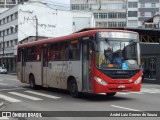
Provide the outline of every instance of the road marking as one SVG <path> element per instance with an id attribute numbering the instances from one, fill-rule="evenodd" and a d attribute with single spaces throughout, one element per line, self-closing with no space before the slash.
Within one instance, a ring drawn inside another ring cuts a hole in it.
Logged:
<path id="1" fill-rule="evenodd" d="M 116 93 L 118 94 L 125 95 L 129 94 L 130 93 L 120 92 Z"/>
<path id="2" fill-rule="evenodd" d="M 153 89 L 143 88 L 142 87 L 141 92 L 150 93 L 156 93 L 158 92 L 151 90 Z"/>
<path id="3" fill-rule="evenodd" d="M 0 120 L 10 119 L 8 117 L 0 117 Z"/>
<path id="4" fill-rule="evenodd" d="M 20 88 L 19 86 L 19 88 L 7 89 L 0 89 L 0 91 L 5 91 L 12 90 L 23 89 L 27 89 L 25 88 Z"/>
<path id="5" fill-rule="evenodd" d="M 113 105 L 110 106 L 114 107 L 119 108 L 132 111 L 141 111 L 139 110 L 133 109 L 124 107 Z"/>
<path id="6" fill-rule="evenodd" d="M 132 92 L 130 93 L 139 94 L 143 94 L 145 93 L 139 92 Z"/>
<path id="7" fill-rule="evenodd" d="M 42 99 L 35 97 L 23 94 L 15 92 L 8 92 L 8 93 L 22 97 L 33 100 L 42 100 Z"/>
<path id="8" fill-rule="evenodd" d="M 7 101 L 12 102 L 22 102 L 20 100 L 10 97 L 0 94 L 0 98 L 1 98 Z"/>
<path id="9" fill-rule="evenodd" d="M 25 91 L 25 92 L 33 94 L 42 96 L 50 98 L 57 99 L 61 98 L 62 97 L 58 97 L 51 95 L 45 94 L 33 91 Z"/>
<path id="10" fill-rule="evenodd" d="M 10 86 L 17 87 L 19 86 L 17 86 L 11 85 L 3 83 L 0 83 L 0 85 Z"/>

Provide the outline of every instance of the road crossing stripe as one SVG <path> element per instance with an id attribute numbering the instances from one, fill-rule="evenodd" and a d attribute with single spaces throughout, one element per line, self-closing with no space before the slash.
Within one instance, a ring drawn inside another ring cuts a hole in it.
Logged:
<path id="1" fill-rule="evenodd" d="M 58 97 L 50 95 L 37 92 L 33 91 L 25 91 L 25 92 L 33 94 L 42 96 L 50 98 L 57 99 L 61 98 L 62 97 Z"/>
<path id="2" fill-rule="evenodd" d="M 33 100 L 42 100 L 42 99 L 35 97 L 23 94 L 16 92 L 8 92 L 8 93 L 22 97 Z"/>
<path id="3" fill-rule="evenodd" d="M 5 101 L 14 102 L 22 102 L 20 100 L 10 97 L 0 94 L 0 98 L 7 100 Z"/>
<path id="4" fill-rule="evenodd" d="M 150 93 L 158 93 L 150 89 L 143 88 L 142 90 L 141 88 L 141 92 Z"/>
<path id="5" fill-rule="evenodd" d="M 116 93 L 119 94 L 126 95 L 130 93 L 121 92 Z"/>
<path id="6" fill-rule="evenodd" d="M 1 83 L 0 83 L 0 85 L 10 86 L 17 87 L 19 86 L 17 86 L 12 85 Z"/>
<path id="7" fill-rule="evenodd" d="M 139 94 L 143 94 L 145 93 L 139 92 L 129 92 L 132 93 Z"/>

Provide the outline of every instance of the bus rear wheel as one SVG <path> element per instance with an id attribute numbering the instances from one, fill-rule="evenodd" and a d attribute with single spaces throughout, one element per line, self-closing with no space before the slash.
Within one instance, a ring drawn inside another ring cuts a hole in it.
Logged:
<path id="1" fill-rule="evenodd" d="M 36 89 L 35 80 L 34 76 L 32 75 L 31 74 L 29 78 L 30 88 L 35 89 Z"/>
<path id="2" fill-rule="evenodd" d="M 106 96 L 111 97 L 112 97 L 117 94 L 115 93 L 117 92 L 112 92 L 114 93 L 106 93 Z"/>
<path id="3" fill-rule="evenodd" d="M 76 98 L 79 97 L 79 94 L 76 81 L 75 79 L 71 79 L 69 83 L 69 91 L 71 95 L 71 96 Z"/>

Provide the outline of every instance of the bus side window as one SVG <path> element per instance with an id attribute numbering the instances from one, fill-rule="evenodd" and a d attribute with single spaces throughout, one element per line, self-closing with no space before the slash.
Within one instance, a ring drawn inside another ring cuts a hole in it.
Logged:
<path id="1" fill-rule="evenodd" d="M 71 41 L 69 48 L 69 59 L 78 60 L 80 59 L 80 46 L 79 42 L 73 43 Z"/>
<path id="2" fill-rule="evenodd" d="M 63 42 L 61 43 L 60 44 L 60 59 L 63 60 L 69 59 L 68 58 L 68 42 Z"/>

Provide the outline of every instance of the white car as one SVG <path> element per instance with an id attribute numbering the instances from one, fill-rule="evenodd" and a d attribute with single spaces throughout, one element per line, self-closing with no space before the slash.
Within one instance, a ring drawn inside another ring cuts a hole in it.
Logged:
<path id="1" fill-rule="evenodd" d="M 7 69 L 5 67 L 1 67 L 0 65 L 0 73 L 4 73 L 7 74 Z"/>

